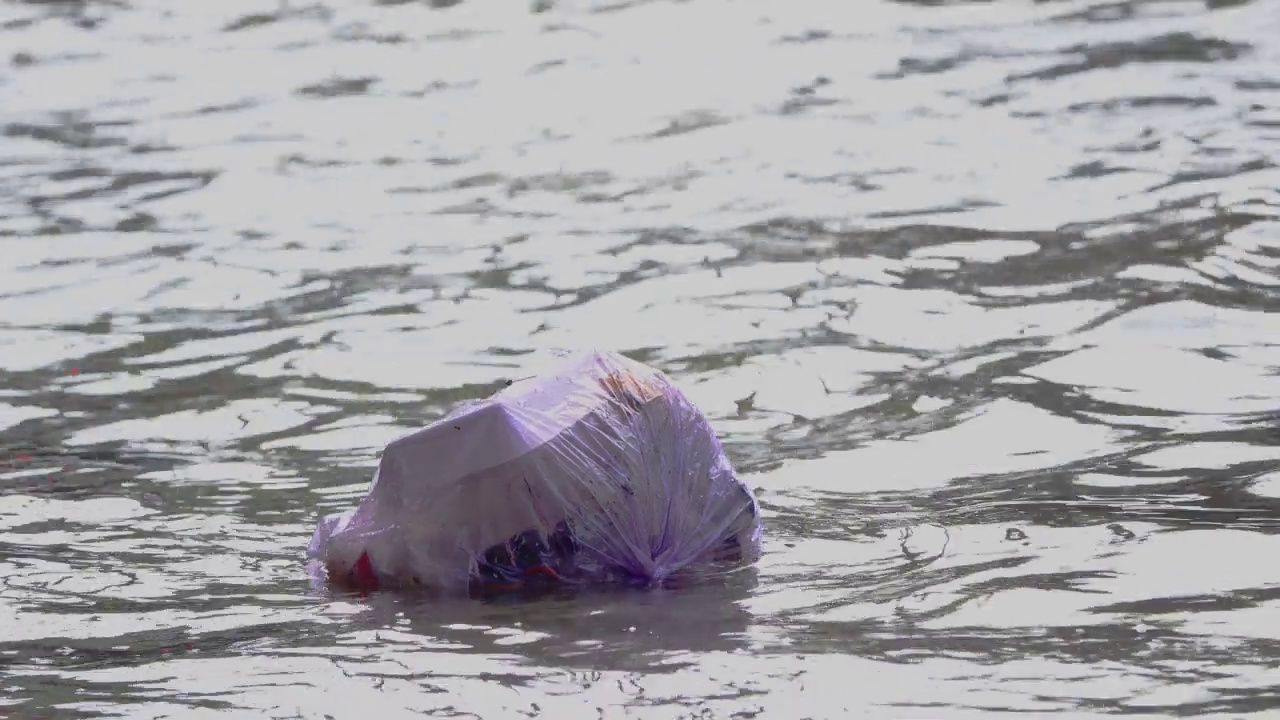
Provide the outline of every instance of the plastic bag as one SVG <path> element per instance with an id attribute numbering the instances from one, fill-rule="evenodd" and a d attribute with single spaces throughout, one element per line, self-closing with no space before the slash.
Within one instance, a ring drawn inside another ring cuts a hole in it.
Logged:
<path id="1" fill-rule="evenodd" d="M 460 407 L 442 420 L 387 445 L 369 491 L 354 510 L 324 517 L 315 531 L 308 554 L 323 566 L 331 583 L 360 589 L 418 587 L 475 594 L 544 585 L 628 582 L 651 586 L 714 565 L 753 563 L 759 556 L 761 529 L 757 500 L 735 473 L 706 418 L 663 373 L 614 353 L 593 352 L 575 355 L 552 373 L 515 383 L 487 399 Z"/>

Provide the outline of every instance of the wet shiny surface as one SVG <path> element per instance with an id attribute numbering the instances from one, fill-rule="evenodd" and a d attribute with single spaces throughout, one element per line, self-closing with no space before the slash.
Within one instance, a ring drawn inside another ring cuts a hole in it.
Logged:
<path id="1" fill-rule="evenodd" d="M 1122 713 L 1236 716 L 1280 707 L 1280 208 L 1280 15 L 1268 2 L 1071 2 L 962 5 L 755 1 L 506 3 L 330 2 L 30 2 L 0 4 L 0 702 L 13 717 L 640 717 L 977 717 L 990 708 L 1081 717 Z M 300 558 L 316 518 L 360 497 L 384 442 L 531 370 L 542 350 L 590 345 L 619 349 L 674 374 L 708 413 L 765 507 L 768 535 L 759 571 L 721 587 L 488 604 L 326 596 L 311 591 Z"/>

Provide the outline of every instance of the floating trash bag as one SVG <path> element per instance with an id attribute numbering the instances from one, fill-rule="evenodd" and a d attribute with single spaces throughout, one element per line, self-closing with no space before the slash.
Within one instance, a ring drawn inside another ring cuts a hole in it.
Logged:
<path id="1" fill-rule="evenodd" d="M 653 586 L 704 569 L 753 562 L 758 558 L 761 532 L 757 500 L 735 473 L 706 418 L 663 373 L 614 353 L 593 352 L 575 355 L 551 373 L 515 383 L 487 399 L 462 406 L 442 420 L 388 444 L 367 494 L 354 510 L 321 519 L 308 551 L 336 585 L 362 589 L 418 587 L 475 594 L 548 585 L 622 582 Z"/>

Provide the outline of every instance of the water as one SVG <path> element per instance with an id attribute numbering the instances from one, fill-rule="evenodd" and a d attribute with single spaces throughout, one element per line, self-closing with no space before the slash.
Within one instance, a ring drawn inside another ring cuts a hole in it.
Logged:
<path id="1" fill-rule="evenodd" d="M 1269 1 L 992 3 L 684 2 L 213 2 L 28 0 L 0 6 L 0 715 L 25 718 L 130 717 L 966 718 L 997 710 L 1079 717 L 1131 714 L 1235 717 L 1280 712 L 1280 168 L 1280 15 Z M 348 507 L 362 494 L 383 443 L 525 373 L 540 350 L 586 345 L 616 348 L 671 372 L 707 412 L 762 501 L 769 535 L 758 571 L 717 587 L 494 604 L 328 596 L 311 590 L 300 558 L 318 515 Z"/>

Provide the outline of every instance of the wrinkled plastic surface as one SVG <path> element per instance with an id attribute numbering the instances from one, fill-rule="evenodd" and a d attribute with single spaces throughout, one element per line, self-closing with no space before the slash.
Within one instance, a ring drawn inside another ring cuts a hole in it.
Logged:
<path id="1" fill-rule="evenodd" d="M 332 583 L 369 589 L 412 586 L 472 592 L 550 582 L 576 584 L 624 581 L 652 585 L 703 567 L 757 560 L 761 533 L 757 500 L 735 473 L 706 418 L 663 373 L 614 353 L 593 352 L 575 355 L 546 375 L 518 382 L 487 399 L 458 408 L 446 418 L 391 443 L 384 452 L 369 491 L 354 510 L 323 517 L 313 537 L 308 554 L 323 565 Z"/>

